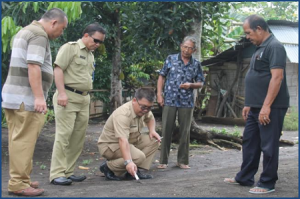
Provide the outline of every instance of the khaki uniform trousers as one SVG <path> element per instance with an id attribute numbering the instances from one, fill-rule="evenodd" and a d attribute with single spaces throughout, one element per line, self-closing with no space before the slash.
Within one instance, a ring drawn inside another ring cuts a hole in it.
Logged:
<path id="1" fill-rule="evenodd" d="M 8 135 L 9 155 L 9 167 L 10 179 L 8 183 L 8 191 L 16 191 L 28 188 L 31 182 L 30 175 L 32 171 L 32 160 L 34 152 L 36 142 L 43 126 L 45 121 L 45 117 L 43 114 L 24 110 L 24 103 L 22 103 L 19 110 L 8 109 L 4 109 L 8 127 L 9 137 Z"/>
<path id="2" fill-rule="evenodd" d="M 57 99 L 58 91 L 54 94 L 53 99 L 56 126 L 55 133 L 55 139 L 53 149 L 50 171 L 50 182 L 54 179 L 60 177 L 68 177 L 74 174 L 75 164 L 82 151 L 84 144 L 87 126 L 88 126 L 89 115 L 89 111 L 90 95 L 83 96 L 79 94 L 66 90 L 68 97 L 68 103 L 66 107 L 64 107 L 57 105 Z"/>
<path id="3" fill-rule="evenodd" d="M 188 165 L 189 163 L 189 152 L 190 134 L 190 130 L 193 113 L 193 108 L 181 108 L 166 106 L 163 107 L 162 120 L 162 134 L 163 138 L 161 144 L 160 163 L 163 164 L 168 164 L 168 160 L 170 149 L 172 139 L 172 135 L 174 130 L 176 117 L 176 112 L 178 111 L 179 134 L 179 144 L 177 156 L 177 162 L 181 164 L 185 164 Z"/>
<path id="4" fill-rule="evenodd" d="M 132 161 L 136 164 L 138 168 L 149 170 L 151 166 L 155 153 L 158 149 L 160 143 L 155 141 L 157 140 L 154 137 L 151 141 L 149 134 L 140 134 L 138 131 L 137 133 L 141 135 L 137 137 L 139 138 L 134 142 L 130 142 L 130 152 L 132 157 Z M 103 144 L 98 144 L 98 148 L 101 155 L 108 160 L 107 164 L 110 170 L 113 171 L 116 176 L 120 176 L 124 174 L 127 170 L 126 171 L 126 167 L 124 164 L 124 160 L 122 157 L 122 153 L 119 147 L 114 151 L 113 151 L 109 148 L 110 144 L 102 143 Z M 119 145 L 117 143 L 113 145 Z"/>

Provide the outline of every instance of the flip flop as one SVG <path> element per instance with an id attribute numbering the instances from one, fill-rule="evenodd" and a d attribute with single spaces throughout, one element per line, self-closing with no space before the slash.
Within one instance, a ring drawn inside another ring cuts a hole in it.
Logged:
<path id="1" fill-rule="evenodd" d="M 225 178 L 224 181 L 225 183 L 232 184 L 240 184 L 234 179 L 236 178 Z"/>
<path id="2" fill-rule="evenodd" d="M 169 166 L 166 164 L 161 164 L 156 167 L 159 169 L 165 169 Z"/>
<path id="3" fill-rule="evenodd" d="M 275 191 L 275 189 L 272 189 L 260 187 L 255 187 L 249 190 L 249 192 L 253 194 L 265 194 L 270 193 Z M 256 191 L 252 190 L 255 189 L 256 189 Z M 259 190 L 261 191 L 258 191 Z"/>
<path id="4" fill-rule="evenodd" d="M 175 165 L 182 169 L 189 169 L 192 168 L 188 166 L 190 165 L 180 164 L 178 163 Z"/>

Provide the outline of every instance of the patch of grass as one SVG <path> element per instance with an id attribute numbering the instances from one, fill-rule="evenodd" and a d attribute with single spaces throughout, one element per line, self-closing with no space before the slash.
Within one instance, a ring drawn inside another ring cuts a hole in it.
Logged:
<path id="1" fill-rule="evenodd" d="M 197 140 L 193 139 L 195 140 L 192 140 L 191 144 L 194 145 L 198 145 L 198 144 Z"/>
<path id="2" fill-rule="evenodd" d="M 40 164 L 40 169 L 43 170 L 47 169 L 46 168 L 46 165 L 42 164 L 41 166 Z"/>
<path id="3" fill-rule="evenodd" d="M 214 133 L 219 133 L 219 131 L 220 130 L 216 129 L 216 127 L 214 127 L 210 130 Z"/>
<path id="4" fill-rule="evenodd" d="M 241 136 L 241 132 L 238 128 L 238 126 L 235 126 L 233 131 L 232 134 L 232 135 L 236 137 L 240 137 Z"/>
<path id="5" fill-rule="evenodd" d="M 94 161 L 91 159 L 88 160 L 83 160 L 82 164 L 84 165 L 88 165 L 92 162 Z"/>
<path id="6" fill-rule="evenodd" d="M 195 138 L 193 141 L 192 139 L 192 143 L 191 141 L 189 145 L 190 149 L 196 148 L 199 148 L 200 146 L 200 145 Z"/>
<path id="7" fill-rule="evenodd" d="M 228 132 L 230 131 L 226 128 L 223 128 L 220 130 L 214 127 L 211 129 L 211 132 L 216 133 L 227 135 L 231 135 L 235 137 L 240 137 L 242 133 L 241 132 L 238 127 L 239 126 L 235 126 L 233 132 Z"/>
<path id="8" fill-rule="evenodd" d="M 219 133 L 227 135 L 228 133 L 229 135 L 228 129 L 226 128 L 222 128 L 219 132 Z"/>
<path id="9" fill-rule="evenodd" d="M 283 128 L 283 130 L 290 131 L 294 131 L 298 130 L 298 113 L 295 109 L 295 107 L 292 107 L 288 113 L 286 115 L 284 119 Z"/>

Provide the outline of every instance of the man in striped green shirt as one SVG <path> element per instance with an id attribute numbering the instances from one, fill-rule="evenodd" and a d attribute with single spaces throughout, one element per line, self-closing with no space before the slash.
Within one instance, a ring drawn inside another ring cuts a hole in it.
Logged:
<path id="1" fill-rule="evenodd" d="M 43 194 L 44 190 L 38 188 L 38 182 L 31 182 L 30 178 L 30 174 L 32 170 L 32 161 L 35 145 L 40 132 L 44 124 L 45 118 L 44 114 L 47 112 L 47 107 L 46 100 L 48 96 L 48 92 L 53 82 L 53 74 L 51 53 L 49 40 L 59 37 L 67 26 L 68 22 L 66 14 L 61 9 L 53 8 L 45 13 L 39 21 L 35 21 L 18 32 L 14 38 L 8 75 L 2 90 L 2 107 L 4 108 L 9 132 L 9 165 L 10 179 L 8 185 L 8 190 L 9 194 L 25 196 L 37 196 Z"/>

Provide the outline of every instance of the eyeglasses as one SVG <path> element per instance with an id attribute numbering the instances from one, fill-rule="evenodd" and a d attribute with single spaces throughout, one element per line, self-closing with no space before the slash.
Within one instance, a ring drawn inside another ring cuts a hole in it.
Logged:
<path id="1" fill-rule="evenodd" d="M 137 97 L 136 100 L 142 111 L 149 111 L 154 107 L 152 106 L 147 106 L 139 104 Z"/>
<path id="2" fill-rule="evenodd" d="M 93 38 L 90 34 L 89 36 L 93 39 L 94 43 L 99 44 L 103 44 L 104 42 L 104 41 Z"/>
<path id="3" fill-rule="evenodd" d="M 194 50 L 194 48 L 186 46 L 182 46 L 184 50 L 185 49 L 188 49 L 190 51 Z"/>

